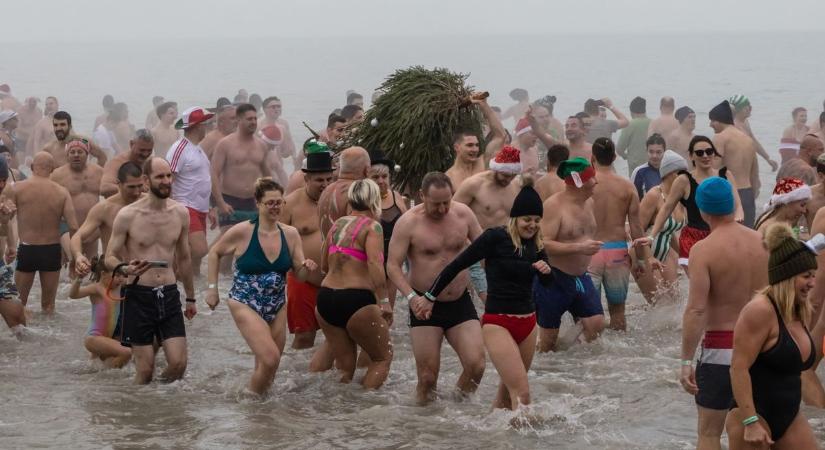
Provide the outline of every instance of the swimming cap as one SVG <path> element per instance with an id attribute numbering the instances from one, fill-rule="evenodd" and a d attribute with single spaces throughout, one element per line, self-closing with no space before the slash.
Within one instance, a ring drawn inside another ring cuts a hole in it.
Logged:
<path id="1" fill-rule="evenodd" d="M 736 112 L 738 112 L 750 105 L 749 99 L 743 95 L 735 95 L 729 98 L 729 102 Z"/>
<path id="2" fill-rule="evenodd" d="M 697 189 L 695 199 L 698 208 L 704 213 L 715 216 L 724 216 L 734 213 L 735 206 L 732 185 L 726 179 L 715 176 L 706 179 L 701 183 Z"/>

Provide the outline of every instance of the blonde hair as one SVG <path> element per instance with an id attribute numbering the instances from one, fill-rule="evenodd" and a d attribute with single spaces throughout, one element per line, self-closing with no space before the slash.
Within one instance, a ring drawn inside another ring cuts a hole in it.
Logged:
<path id="1" fill-rule="evenodd" d="M 377 218 L 381 213 L 381 205 L 380 190 L 377 184 L 373 181 L 369 179 L 362 179 L 352 183 L 349 188 L 347 193 L 348 201 L 353 210 L 362 211 L 372 211 Z"/>
<path id="2" fill-rule="evenodd" d="M 806 298 L 804 301 L 797 301 L 796 295 L 795 282 L 795 276 L 775 284 L 770 285 L 763 289 L 760 294 L 764 295 L 774 302 L 784 323 L 789 323 L 795 320 L 799 320 L 803 323 L 808 323 L 813 309 L 810 303 Z"/>
<path id="3" fill-rule="evenodd" d="M 516 250 L 516 254 L 522 257 L 522 239 L 518 231 L 517 223 L 518 217 L 511 217 L 506 227 L 507 231 Z M 540 251 L 543 247 L 541 229 L 539 226 L 533 238 L 536 248 Z"/>

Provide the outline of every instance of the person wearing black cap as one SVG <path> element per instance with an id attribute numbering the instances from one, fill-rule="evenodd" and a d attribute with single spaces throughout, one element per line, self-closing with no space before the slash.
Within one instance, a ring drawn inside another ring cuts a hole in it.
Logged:
<path id="1" fill-rule="evenodd" d="M 13 215 L 14 209 L 13 205 L 8 205 L 5 200 L 0 206 L 0 232 L 4 232 L 0 237 L 0 253 L 4 254 L 6 258 L 0 258 L 0 314 L 13 332 L 19 337 L 26 324 L 24 306 L 16 298 L 18 293 L 14 278 L 14 266 L 6 261 L 15 259 L 17 245 L 14 227 L 8 225 Z M 0 157 L 0 192 L 5 188 L 10 172 L 6 158 Z"/>
<path id="2" fill-rule="evenodd" d="M 637 96 L 631 101 L 630 105 L 631 119 L 628 126 L 621 131 L 620 137 L 616 147 L 616 153 L 623 158 L 627 160 L 628 166 L 628 176 L 632 175 L 633 171 L 639 166 L 647 162 L 647 151 L 646 142 L 651 121 L 646 115 L 646 99 Z"/>
<path id="3" fill-rule="evenodd" d="M 821 348 L 808 331 L 806 326 L 813 310 L 808 294 L 813 289 L 817 262 L 816 246 L 793 238 L 793 230 L 786 224 L 774 224 L 768 228 L 765 240 L 770 252 L 768 263 L 769 284 L 742 308 L 733 331 L 733 349 L 730 371 L 730 378 L 735 402 L 726 425 L 732 449 L 758 445 L 792 449 L 811 449 L 819 448 L 812 430 L 800 408 L 802 397 L 801 373 L 813 367 Z"/>
<path id="4" fill-rule="evenodd" d="M 754 140 L 734 126 L 734 121 L 731 106 L 727 101 L 723 101 L 709 111 L 710 125 L 716 133 L 713 139 L 715 150 L 721 159 L 721 165 L 727 167 L 736 178 L 738 191 L 744 213 L 744 225 L 753 228 L 756 214 L 755 199 L 761 185 L 759 178 L 756 156 L 756 146 Z"/>
<path id="5" fill-rule="evenodd" d="M 694 132 L 696 123 L 696 114 L 689 106 L 683 106 L 676 110 L 674 116 L 678 123 L 678 127 L 669 134 L 664 136 L 669 148 L 675 151 L 686 160 L 689 160 L 688 148 L 690 142 L 694 136 Z"/>
<path id="6" fill-rule="evenodd" d="M 321 261 L 322 238 L 318 208 L 318 200 L 326 187 L 334 181 L 331 155 L 324 146 L 313 146 L 318 150 L 306 155 L 306 165 L 299 173 L 303 174 L 304 186 L 292 192 L 285 197 L 285 204 L 280 217 L 282 223 L 295 227 L 301 236 L 303 253 L 306 257 L 315 261 Z M 316 334 L 320 327 L 315 315 L 317 292 L 325 276 L 319 271 L 308 273 L 306 280 L 301 281 L 291 272 L 287 274 L 287 324 L 290 333 L 295 335 L 291 345 L 295 349 L 304 349 L 314 346 Z M 314 371 L 332 363 L 330 350 L 328 344 L 324 343 L 315 354 L 310 364 L 310 370 Z"/>
<path id="7" fill-rule="evenodd" d="M 425 298 L 435 298 L 448 286 L 459 273 L 479 261 L 484 260 L 489 289 L 482 322 L 482 331 L 485 345 L 492 361 L 501 378 L 496 398 L 493 404 L 494 408 L 516 409 L 531 402 L 527 374 L 535 352 L 537 336 L 535 306 L 532 294 L 533 279 L 538 274 L 544 282 L 549 282 L 551 270 L 546 261 L 539 224 L 543 213 L 541 198 L 531 185 L 526 184 L 518 194 L 510 211 L 507 225 L 488 229 L 441 271 L 433 284 L 425 294 Z M 432 310 L 433 302 L 428 302 L 413 312 L 417 315 L 426 315 Z"/>

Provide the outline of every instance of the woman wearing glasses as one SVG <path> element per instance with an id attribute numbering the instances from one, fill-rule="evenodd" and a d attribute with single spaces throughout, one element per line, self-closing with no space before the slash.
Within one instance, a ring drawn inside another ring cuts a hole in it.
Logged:
<path id="1" fill-rule="evenodd" d="M 697 135 L 690 141 L 688 149 L 690 160 L 693 167 L 692 171 L 680 170 L 672 185 L 664 204 L 658 211 L 650 235 L 654 237 L 661 233 L 668 219 L 673 213 L 678 203 L 682 204 L 686 210 L 687 220 L 686 226 L 681 230 L 679 238 L 679 264 L 687 268 L 690 250 L 696 243 L 709 235 L 710 231 L 709 225 L 704 221 L 695 200 L 696 189 L 705 179 L 716 176 L 725 178 L 733 185 L 736 208 L 735 213 L 736 220 L 742 222 L 744 215 L 740 200 L 736 191 L 736 184 L 733 174 L 725 167 L 714 169 L 714 159 L 719 156 L 711 139 L 705 136 Z"/>
<path id="2" fill-rule="evenodd" d="M 220 257 L 230 255 L 236 260 L 232 287 L 229 293 L 229 308 L 236 325 L 255 356 L 255 368 L 248 386 L 249 390 L 257 394 L 264 394 L 272 384 L 285 343 L 285 296 L 286 274 L 291 269 L 299 280 L 304 281 L 309 273 L 317 269 L 316 262 L 304 258 L 300 235 L 294 227 L 279 223 L 278 218 L 284 205 L 283 188 L 267 176 L 256 181 L 254 195 L 258 211 L 258 218 L 233 225 L 213 246 L 208 255 L 208 279 L 207 304 L 213 309 L 218 305 L 219 297 L 217 287 Z"/>

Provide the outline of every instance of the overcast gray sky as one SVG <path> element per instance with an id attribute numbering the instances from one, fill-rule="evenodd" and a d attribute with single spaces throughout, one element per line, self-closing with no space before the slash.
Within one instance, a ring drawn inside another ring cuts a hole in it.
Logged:
<path id="1" fill-rule="evenodd" d="M 538 34 L 595 31 L 601 32 L 726 31 L 789 30 L 824 31 L 825 0 L 540 0 L 503 1 L 479 0 L 296 0 L 278 1 L 256 0 L 37 0 L 15 1 L 7 0 L 0 6 L 3 22 L 4 41 L 52 40 L 56 38 L 79 40 L 117 38 L 232 37 L 289 36 L 296 37 L 353 35 L 372 36 L 390 35 L 487 34 Z"/>

